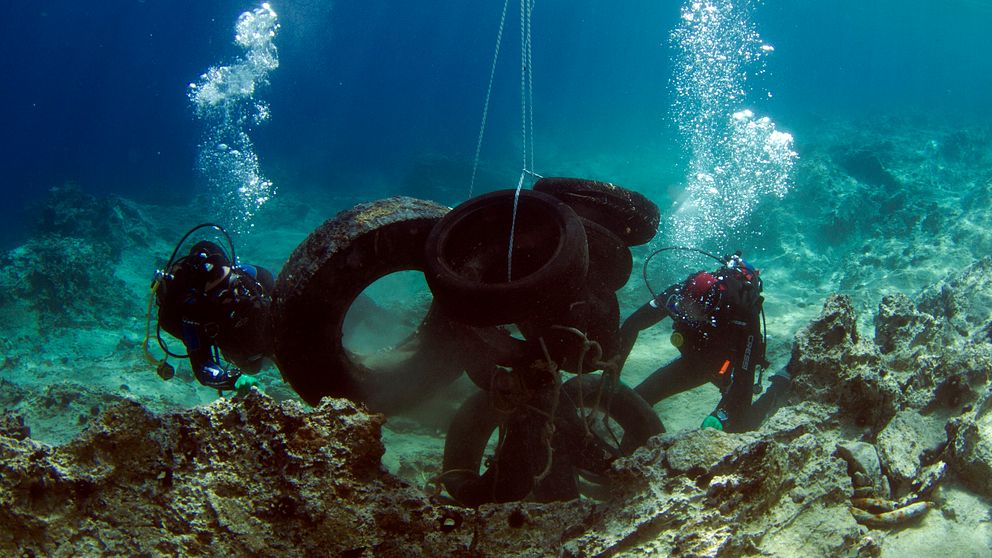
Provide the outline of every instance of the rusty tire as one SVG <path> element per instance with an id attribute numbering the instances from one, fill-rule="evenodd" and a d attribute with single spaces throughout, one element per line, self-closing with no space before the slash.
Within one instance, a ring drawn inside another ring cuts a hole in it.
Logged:
<path id="1" fill-rule="evenodd" d="M 424 243 L 430 230 L 449 209 L 433 202 L 405 197 L 396 197 L 358 205 L 326 221 L 295 249 L 277 279 L 273 299 L 273 326 L 275 359 L 285 379 L 308 404 L 315 405 L 325 396 L 341 397 L 364 403 L 372 410 L 389 414 L 410 406 L 428 397 L 436 389 L 452 381 L 461 374 L 465 361 L 462 357 L 473 342 L 464 325 L 456 324 L 433 305 L 414 334 L 395 350 L 411 355 L 389 372 L 373 370 L 361 364 L 342 344 L 342 327 L 347 311 L 360 293 L 379 278 L 394 272 L 424 269 Z"/>
<path id="2" fill-rule="evenodd" d="M 608 229 L 625 242 L 627 246 L 635 246 L 647 243 L 655 236 L 660 220 L 660 210 L 656 205 L 640 193 L 609 183 L 575 178 L 550 177 L 539 179 L 534 185 L 534 190 L 551 195 L 567 203 L 577 214 L 600 224 Z"/>

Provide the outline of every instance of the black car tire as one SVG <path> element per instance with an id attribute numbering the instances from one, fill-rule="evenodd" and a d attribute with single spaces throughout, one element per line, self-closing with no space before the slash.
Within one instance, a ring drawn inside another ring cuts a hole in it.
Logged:
<path id="1" fill-rule="evenodd" d="M 462 404 L 453 418 L 446 435 L 442 471 L 442 482 L 450 496 L 462 505 L 472 507 L 495 501 L 513 501 L 521 499 L 531 490 L 532 480 L 529 469 L 524 465 L 511 471 L 501 471 L 497 481 L 495 471 L 480 472 L 486 448 L 493 434 L 506 419 L 493 407 L 491 394 L 485 390 L 474 394 Z M 498 492 L 496 486 L 500 482 L 505 490 Z"/>
<path id="2" fill-rule="evenodd" d="M 424 243 L 430 230 L 449 209 L 433 202 L 404 197 L 396 197 L 358 205 L 326 221 L 295 249 L 277 279 L 273 299 L 273 327 L 275 360 L 283 376 L 307 403 L 315 405 L 325 396 L 341 397 L 364 403 L 373 411 L 390 414 L 426 399 L 438 388 L 456 379 L 462 372 L 475 337 L 465 326 L 455 323 L 433 305 L 415 333 L 393 351 L 409 356 L 389 371 L 375 371 L 362 364 L 342 344 L 342 326 L 349 308 L 363 290 L 378 279 L 393 272 L 424 269 Z"/>
<path id="3" fill-rule="evenodd" d="M 478 391 L 460 407 L 453 418 L 445 439 L 442 482 L 450 495 L 463 506 L 476 507 L 484 503 L 515 501 L 527 496 L 533 487 L 534 474 L 544 468 L 547 454 L 532 446 L 530 451 L 520 451 L 520 446 L 506 450 L 510 455 L 493 461 L 503 463 L 502 469 L 495 471 L 493 462 L 480 472 L 486 448 L 493 434 L 502 425 L 517 429 L 519 442 L 520 431 L 531 424 L 521 418 L 519 411 L 500 411 L 494 406 L 492 393 Z M 599 486 L 601 494 L 609 492 L 609 482 L 605 475 L 609 462 L 618 452 L 609 450 L 610 442 L 598 439 L 581 451 L 575 444 L 586 446 L 581 439 L 581 419 L 576 413 L 581 401 L 584 408 L 592 408 L 596 402 L 595 396 L 603 380 L 600 376 L 582 375 L 563 383 L 556 425 L 557 436 L 569 432 L 571 437 L 555 444 L 569 444 L 569 449 L 579 452 L 566 461 L 580 467 L 581 471 L 569 473 L 570 477 L 580 474 L 588 481 Z M 630 387 L 614 385 L 609 399 L 600 399 L 599 409 L 604 409 L 609 402 L 609 415 L 625 430 L 618 454 L 626 455 L 645 443 L 649 437 L 664 431 L 661 421 L 650 407 Z M 506 433 L 508 445 L 512 434 Z"/>
<path id="4" fill-rule="evenodd" d="M 533 190 L 551 195 L 563 201 L 573 208 L 580 216 L 599 223 L 613 232 L 629 246 L 635 246 L 647 243 L 655 236 L 660 222 L 660 210 L 656 205 L 640 193 L 608 183 L 575 178 L 549 177 L 539 179 L 534 185 Z"/>
<path id="5" fill-rule="evenodd" d="M 624 287 L 629 279 L 633 268 L 633 261 L 631 252 L 624 241 L 607 228 L 589 219 L 581 218 L 586 233 L 589 253 L 589 262 L 588 283 L 595 288 L 616 291 Z"/>
<path id="6" fill-rule="evenodd" d="M 585 375 L 572 378 L 563 385 L 563 397 L 567 397 L 577 410 L 584 415 L 587 409 L 597 408 L 600 412 L 607 411 L 612 419 L 624 430 L 618 447 L 614 440 L 605 439 L 603 433 L 591 427 L 596 438 L 593 448 L 600 448 L 590 454 L 606 453 L 614 457 L 629 455 L 645 444 L 650 437 L 665 432 L 663 424 L 651 407 L 631 388 L 620 383 L 613 383 L 597 375 Z M 613 496 L 612 482 L 602 458 L 594 458 L 585 463 L 578 463 L 579 489 L 584 496 L 600 500 L 607 500 Z M 597 393 L 605 383 L 607 391 L 597 399 Z"/>
<path id="7" fill-rule="evenodd" d="M 650 437 L 665 432 L 662 422 L 651 406 L 631 388 L 619 382 L 614 383 L 600 375 L 589 375 L 574 376 L 562 385 L 562 397 L 568 397 L 577 410 L 595 409 L 606 413 L 625 430 L 618 449 L 619 455 L 628 455 L 645 444 Z M 601 440 L 602 443 L 614 446 L 611 440 Z M 597 396 L 601 389 L 603 395 Z"/>
<path id="8" fill-rule="evenodd" d="M 542 339 L 551 357 L 562 370 L 575 373 L 585 373 L 599 369 L 593 360 L 597 357 L 605 361 L 618 351 L 620 346 L 619 330 L 620 324 L 620 313 L 619 304 L 615 291 L 587 288 L 570 306 L 553 313 L 546 314 L 532 320 L 517 324 L 525 339 L 532 342 Z M 603 354 L 595 355 L 591 349 L 582 355 L 584 339 L 573 330 L 583 333 L 588 340 L 598 342 Z"/>
<path id="9" fill-rule="evenodd" d="M 508 277 L 507 255 L 515 202 L 515 190 L 501 190 L 473 198 L 456 207 L 436 224 L 426 242 L 427 280 L 436 301 L 448 315 L 466 324 L 481 326 L 515 323 L 565 304 L 580 292 L 585 283 L 588 270 L 588 249 L 585 231 L 574 211 L 563 202 L 546 194 L 523 190 L 516 205 L 512 277 Z"/>
<path id="10" fill-rule="evenodd" d="M 543 359 L 543 353 L 538 345 L 512 336 L 507 329 L 495 327 L 470 328 L 471 341 L 476 350 L 474 356 L 468 359 L 465 370 L 468 376 L 476 386 L 483 390 L 493 390 L 495 377 L 508 368 L 525 368 L 535 360 Z"/>

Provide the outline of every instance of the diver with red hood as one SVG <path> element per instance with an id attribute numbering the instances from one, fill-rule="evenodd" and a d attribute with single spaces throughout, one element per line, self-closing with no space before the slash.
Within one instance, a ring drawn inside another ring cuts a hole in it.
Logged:
<path id="1" fill-rule="evenodd" d="M 772 377 L 772 387 L 752 407 L 752 396 L 761 389 L 755 385 L 756 368 L 768 366 L 765 356 L 766 341 L 762 333 L 762 283 L 759 271 L 742 258 L 739 252 L 722 260 L 726 264 L 712 272 L 700 271 L 671 286 L 634 312 L 624 322 L 620 330 L 621 348 L 617 358 L 620 369 L 632 349 L 639 332 L 660 322 L 668 316 L 673 320 L 672 344 L 681 352 L 680 357 L 655 371 L 634 389 L 652 406 L 669 396 L 712 382 L 721 389 L 722 397 L 715 410 L 703 421 L 702 426 L 735 432 L 756 428 L 777 399 L 790 383 L 787 373 L 783 370 Z"/>

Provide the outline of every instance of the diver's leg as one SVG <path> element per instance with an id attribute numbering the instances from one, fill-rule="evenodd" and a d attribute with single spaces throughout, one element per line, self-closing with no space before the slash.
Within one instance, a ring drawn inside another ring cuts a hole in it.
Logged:
<path id="1" fill-rule="evenodd" d="M 681 356 L 667 365 L 657 370 L 635 388 L 637 393 L 652 406 L 672 395 L 700 386 L 709 380 L 709 376 L 702 370 L 698 369 L 697 362 Z"/>

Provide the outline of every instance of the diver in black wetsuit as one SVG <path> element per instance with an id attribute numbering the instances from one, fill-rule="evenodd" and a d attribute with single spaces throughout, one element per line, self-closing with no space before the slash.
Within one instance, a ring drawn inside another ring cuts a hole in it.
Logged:
<path id="1" fill-rule="evenodd" d="M 160 327 L 184 343 L 195 377 L 203 385 L 221 390 L 245 390 L 258 382 L 248 372 L 254 373 L 259 370 L 265 357 L 272 353 L 269 331 L 269 312 L 274 281 L 272 274 L 262 267 L 232 262 L 222 248 L 213 242 L 201 241 L 192 247 L 188 254 L 172 263 L 159 276 L 155 294 L 159 309 L 158 322 Z M 230 361 L 235 366 L 223 366 L 223 360 Z"/>
<path id="2" fill-rule="evenodd" d="M 761 334 L 762 282 L 758 271 L 737 254 L 726 258 L 726 266 L 711 272 L 696 272 L 681 283 L 673 285 L 629 316 L 621 327 L 620 368 L 628 356 L 640 331 L 671 317 L 673 321 L 672 343 L 679 349 L 681 357 L 658 369 L 634 389 L 652 406 L 670 396 L 699 386 L 708 381 L 720 387 L 723 395 L 716 409 L 703 422 L 702 426 L 737 432 L 755 428 L 790 382 L 784 371 L 772 377 L 772 387 L 752 406 L 756 367 L 769 365 L 765 359 L 765 340 Z"/>

